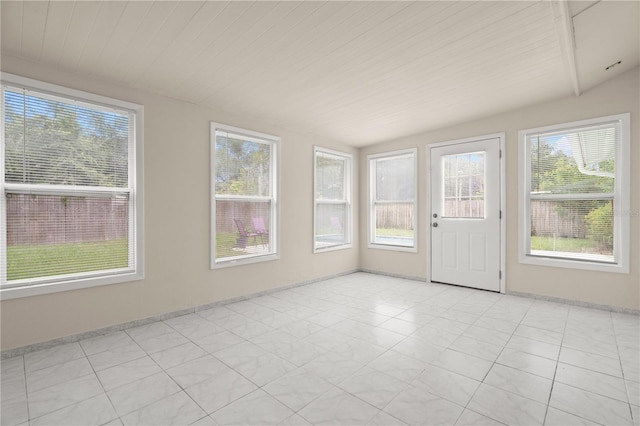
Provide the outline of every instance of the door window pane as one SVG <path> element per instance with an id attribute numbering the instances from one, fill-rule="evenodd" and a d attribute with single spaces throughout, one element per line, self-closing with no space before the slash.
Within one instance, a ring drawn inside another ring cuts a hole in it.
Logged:
<path id="1" fill-rule="evenodd" d="M 444 217 L 453 218 L 484 218 L 485 192 L 485 152 L 474 152 L 459 154 L 447 155 L 442 157 L 443 167 L 444 197 L 443 203 L 444 209 Z"/>

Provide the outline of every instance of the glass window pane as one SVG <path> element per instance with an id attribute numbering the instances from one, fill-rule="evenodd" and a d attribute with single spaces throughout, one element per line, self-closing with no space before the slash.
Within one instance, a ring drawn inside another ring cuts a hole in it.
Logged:
<path id="1" fill-rule="evenodd" d="M 345 187 L 345 169 L 346 159 L 326 153 L 320 152 L 316 152 L 316 196 L 318 200 L 346 200 Z"/>
<path id="2" fill-rule="evenodd" d="M 271 162 L 271 144 L 263 143 L 247 138 L 222 131 L 216 131 L 216 154 L 215 175 L 216 195 L 270 196 L 271 192 L 270 184 Z"/>
<path id="3" fill-rule="evenodd" d="M 129 232 L 129 200 L 126 196 L 114 198 L 79 196 L 70 197 L 8 193 L 6 199 L 7 281 L 127 268 L 134 265 L 133 253 L 129 252 L 128 236 Z"/>
<path id="4" fill-rule="evenodd" d="M 316 226 L 315 247 L 320 248 L 349 243 L 346 236 L 347 210 L 346 204 L 326 204 L 318 203 L 316 206 Z"/>
<path id="5" fill-rule="evenodd" d="M 238 200 L 216 200 L 216 247 L 215 252 L 216 260 L 253 255 L 263 255 L 272 253 L 273 249 L 270 236 L 270 226 L 271 202 L 254 202 Z"/>
<path id="6" fill-rule="evenodd" d="M 414 156 L 403 155 L 376 160 L 375 171 L 376 169 L 376 191 L 375 198 L 379 201 L 414 201 L 415 193 Z"/>
<path id="7" fill-rule="evenodd" d="M 529 139 L 531 190 L 532 194 L 604 193 L 614 192 L 616 130 L 615 126 L 602 127 L 574 130 L 558 133 L 537 135 Z"/>
<path id="8" fill-rule="evenodd" d="M 5 93 L 4 111 L 5 133 L 5 181 L 11 183 L 116 187 L 128 187 L 128 153 L 130 120 L 128 114 L 113 111 L 109 112 L 74 102 L 54 99 L 30 92 L 7 89 Z"/>
<path id="9" fill-rule="evenodd" d="M 346 248 L 351 243 L 350 216 L 351 155 L 333 151 L 326 151 L 316 146 L 315 151 L 315 175 L 314 179 L 315 193 L 315 210 L 314 251 L 318 251 L 331 248 Z"/>
<path id="10" fill-rule="evenodd" d="M 407 203 L 391 203 L 377 204 L 374 206 L 375 210 L 375 225 L 373 242 L 377 244 L 393 245 L 409 247 L 412 247 L 414 243 L 414 216 L 414 205 L 411 201 Z"/>
<path id="11" fill-rule="evenodd" d="M 454 218 L 484 218 L 485 170 L 485 152 L 474 152 L 470 153 L 447 155 L 442 157 L 442 167 L 444 187 L 444 198 L 443 202 L 444 210 L 443 217 Z"/>
<path id="12" fill-rule="evenodd" d="M 552 257 L 573 258 L 606 262 L 613 262 L 613 238 L 614 223 L 613 200 L 555 200 L 551 201 L 531 200 L 530 204 L 531 226 L 531 254 Z"/>
<path id="13" fill-rule="evenodd" d="M 370 183 L 372 187 L 371 212 L 371 243 L 387 246 L 405 247 L 414 248 L 416 235 L 415 225 L 416 221 L 416 150 L 381 155 L 370 159 L 370 169 L 372 173 L 370 177 Z"/>

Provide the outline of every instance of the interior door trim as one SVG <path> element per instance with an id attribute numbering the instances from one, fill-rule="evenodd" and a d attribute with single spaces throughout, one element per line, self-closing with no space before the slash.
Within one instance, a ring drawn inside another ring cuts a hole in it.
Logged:
<path id="1" fill-rule="evenodd" d="M 430 189 L 431 181 L 431 148 L 469 143 L 489 139 L 498 139 L 499 143 L 500 157 L 499 161 L 500 169 L 500 208 L 501 212 L 500 229 L 500 275 L 499 279 L 500 287 L 500 293 L 504 294 L 506 291 L 506 222 L 507 215 L 506 206 L 506 184 L 505 171 L 506 155 L 505 146 L 506 132 L 500 132 L 496 133 L 439 142 L 426 145 L 426 164 L 427 172 L 426 193 L 426 209 L 427 213 L 426 220 L 429 221 L 433 212 L 432 211 L 431 193 Z M 431 283 L 431 226 L 425 225 L 426 233 L 426 259 L 428 267 L 428 272 L 427 281 Z"/>

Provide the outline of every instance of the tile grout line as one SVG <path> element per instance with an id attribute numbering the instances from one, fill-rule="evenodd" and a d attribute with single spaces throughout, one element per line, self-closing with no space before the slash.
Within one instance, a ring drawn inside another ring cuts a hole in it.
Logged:
<path id="1" fill-rule="evenodd" d="M 545 425 L 548 414 L 550 406 L 550 402 L 552 397 L 556 381 L 556 377 L 558 368 L 560 363 L 560 358 L 562 351 L 564 340 L 566 334 L 567 326 L 569 319 L 570 311 L 570 307 L 567 312 L 562 333 L 562 336 L 559 347 L 558 355 L 555 368 L 548 399 L 547 402 L 543 423 Z"/>

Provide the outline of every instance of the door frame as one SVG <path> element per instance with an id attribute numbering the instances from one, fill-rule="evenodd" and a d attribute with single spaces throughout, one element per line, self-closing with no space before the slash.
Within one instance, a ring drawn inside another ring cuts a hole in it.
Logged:
<path id="1" fill-rule="evenodd" d="M 500 167 L 500 195 L 499 193 L 501 214 L 500 227 L 500 269 L 501 273 L 499 281 L 500 283 L 500 293 L 504 294 L 506 291 L 506 222 L 507 215 L 506 208 L 506 190 L 505 167 L 506 160 L 505 145 L 506 133 L 504 132 L 490 134 L 470 137 L 439 142 L 426 145 L 426 165 L 427 171 L 426 194 L 427 215 L 426 232 L 426 250 L 428 270 L 427 282 L 431 282 L 431 274 L 432 270 L 431 259 L 431 248 L 432 238 L 430 225 L 432 214 L 431 185 L 431 148 L 463 144 L 489 139 L 498 139 L 499 143 L 500 157 L 499 161 Z"/>

